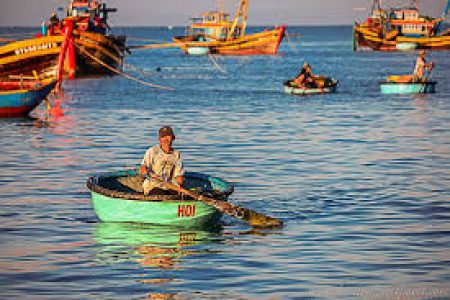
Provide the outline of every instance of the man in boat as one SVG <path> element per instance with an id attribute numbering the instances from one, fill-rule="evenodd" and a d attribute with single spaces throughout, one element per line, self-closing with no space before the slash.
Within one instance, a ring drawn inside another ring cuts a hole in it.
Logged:
<path id="1" fill-rule="evenodd" d="M 47 30 L 48 35 L 53 35 L 56 31 L 60 30 L 61 24 L 60 25 L 60 20 L 55 12 L 54 11 L 49 19 Z"/>
<path id="2" fill-rule="evenodd" d="M 182 186 L 184 182 L 184 175 L 183 162 L 179 151 L 174 149 L 172 145 L 175 138 L 174 132 L 170 126 L 164 126 L 159 129 L 158 138 L 159 136 L 159 144 L 152 147 L 147 150 L 141 163 L 140 174 L 142 176 L 147 176 L 142 186 L 144 190 L 144 194 L 148 195 L 150 192 L 166 194 L 169 192 L 165 186 L 163 181 L 167 181 Z"/>
<path id="3" fill-rule="evenodd" d="M 416 62 L 412 79 L 413 82 L 424 82 L 427 80 L 424 76 L 424 71 L 425 69 L 430 70 L 434 67 L 434 63 L 432 62 L 428 64 L 425 59 L 426 55 L 427 54 L 425 50 L 421 50 L 417 59 Z"/>
<path id="4" fill-rule="evenodd" d="M 53 12 L 49 20 L 51 26 L 55 26 L 59 25 L 60 21 L 55 12 Z"/>
<path id="5" fill-rule="evenodd" d="M 301 70 L 297 76 L 293 81 L 293 83 L 297 85 L 298 87 L 309 88 L 317 88 L 318 86 L 317 82 L 315 79 L 310 66 L 309 63 L 305 61 Z"/>

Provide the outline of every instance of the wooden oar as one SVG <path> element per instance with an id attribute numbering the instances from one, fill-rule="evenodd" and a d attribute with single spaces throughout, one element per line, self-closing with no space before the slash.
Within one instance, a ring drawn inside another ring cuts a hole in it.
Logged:
<path id="1" fill-rule="evenodd" d="M 283 227 L 283 223 L 281 220 L 267 216 L 249 209 L 235 205 L 231 203 L 224 201 L 203 196 L 190 191 L 183 188 L 170 182 L 165 181 L 160 179 L 156 179 L 162 182 L 165 186 L 171 190 L 178 192 L 187 196 L 191 197 L 196 200 L 201 201 L 209 205 L 214 207 L 218 210 L 233 217 L 240 219 L 248 223 L 254 227 L 263 228 Z M 151 178 L 155 179 L 155 175 Z"/>

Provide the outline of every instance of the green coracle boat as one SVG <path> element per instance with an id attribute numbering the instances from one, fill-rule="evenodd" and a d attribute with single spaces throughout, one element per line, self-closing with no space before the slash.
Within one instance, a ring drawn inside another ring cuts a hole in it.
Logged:
<path id="1" fill-rule="evenodd" d="M 390 75 L 385 77 L 387 79 L 380 82 L 380 90 L 382 94 L 422 94 L 435 93 L 437 81 L 431 81 L 425 80 L 421 82 L 414 81 L 413 75 Z M 428 73 L 427 78 L 430 73 Z"/>
<path id="2" fill-rule="evenodd" d="M 141 187 L 142 181 L 138 169 L 121 171 L 105 173 L 89 177 L 87 185 L 90 190 L 94 209 L 99 219 L 104 222 L 132 222 L 185 227 L 192 227 L 201 226 L 215 222 L 222 216 L 216 208 L 183 195 L 144 195 Z M 221 200 L 226 200 L 230 194 L 234 191 L 234 187 L 229 183 L 221 179 L 200 173 L 186 171 L 184 188 Z"/>
<path id="3" fill-rule="evenodd" d="M 433 81 L 421 82 L 406 82 L 402 83 L 394 82 L 384 81 L 380 83 L 380 89 L 382 94 L 414 94 L 431 93 L 435 93 L 435 87 L 437 83 Z"/>

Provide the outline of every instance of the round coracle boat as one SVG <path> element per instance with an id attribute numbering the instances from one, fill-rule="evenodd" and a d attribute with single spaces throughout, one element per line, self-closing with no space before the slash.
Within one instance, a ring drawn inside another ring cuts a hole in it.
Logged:
<path id="1" fill-rule="evenodd" d="M 435 93 L 436 89 L 435 89 L 437 82 L 435 81 L 414 81 L 412 75 L 391 75 L 387 76 L 385 81 L 380 82 L 380 90 L 382 94 L 414 94 L 431 93 Z"/>
<path id="2" fill-rule="evenodd" d="M 328 77 L 319 75 L 315 75 L 314 77 L 317 83 L 317 86 L 299 86 L 294 83 L 293 80 L 288 80 L 284 82 L 284 91 L 289 94 L 302 95 L 316 94 L 327 93 L 331 93 L 336 92 L 338 80 Z"/>
<path id="3" fill-rule="evenodd" d="M 217 221 L 221 218 L 221 213 L 215 208 L 207 204 L 184 195 L 176 194 L 154 194 L 144 195 L 142 185 L 143 179 L 139 174 L 139 169 L 133 169 L 115 172 L 111 172 L 89 177 L 87 181 L 87 186 L 90 190 L 94 209 L 99 219 L 104 222 L 133 222 L 186 227 L 205 225 Z M 184 188 L 199 194 L 224 201 L 234 191 L 234 187 L 229 183 L 219 178 L 196 172 L 186 172 Z"/>

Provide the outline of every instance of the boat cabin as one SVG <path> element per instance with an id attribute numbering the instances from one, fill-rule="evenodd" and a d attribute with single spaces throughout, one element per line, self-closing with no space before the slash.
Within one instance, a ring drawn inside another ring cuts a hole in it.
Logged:
<path id="1" fill-rule="evenodd" d="M 417 21 L 419 18 L 419 13 L 416 9 L 412 8 L 410 9 L 405 9 L 391 10 L 391 14 L 390 15 L 391 19 L 396 19 L 408 21 Z"/>
<path id="2" fill-rule="evenodd" d="M 419 11 L 415 8 L 409 8 L 407 9 L 392 9 L 389 14 L 390 26 L 390 30 L 397 30 L 401 35 L 406 36 L 431 36 L 436 23 L 419 15 Z"/>
<path id="3" fill-rule="evenodd" d="M 190 27 L 191 34 L 197 36 L 199 41 L 224 40 L 226 39 L 228 34 L 232 27 L 233 23 L 232 21 L 228 20 L 229 14 L 222 12 L 207 12 L 202 14 L 201 17 L 192 18 L 192 24 Z M 241 32 L 241 26 L 238 24 L 235 29 L 233 34 L 234 38 L 240 36 Z"/>
<path id="4" fill-rule="evenodd" d="M 96 32 L 106 34 L 108 13 L 111 12 L 116 12 L 116 8 L 106 8 L 106 3 L 101 3 L 97 1 L 87 0 L 71 0 L 69 5 L 67 9 L 67 18 L 72 18 L 75 20 L 77 28 L 84 31 Z"/>
<path id="5" fill-rule="evenodd" d="M 97 1 L 79 0 L 72 1 L 70 2 L 67 12 L 67 16 L 78 17 L 90 17 L 95 13 L 94 11 L 99 7 L 99 3 Z"/>
<path id="6" fill-rule="evenodd" d="M 365 21 L 364 25 L 371 28 L 381 30 L 381 28 L 389 32 L 397 32 L 397 35 L 414 37 L 425 36 L 433 36 L 437 31 L 438 22 L 442 19 L 434 19 L 421 16 L 417 8 L 391 8 L 390 10 L 376 9 L 373 10 L 371 16 Z"/>

